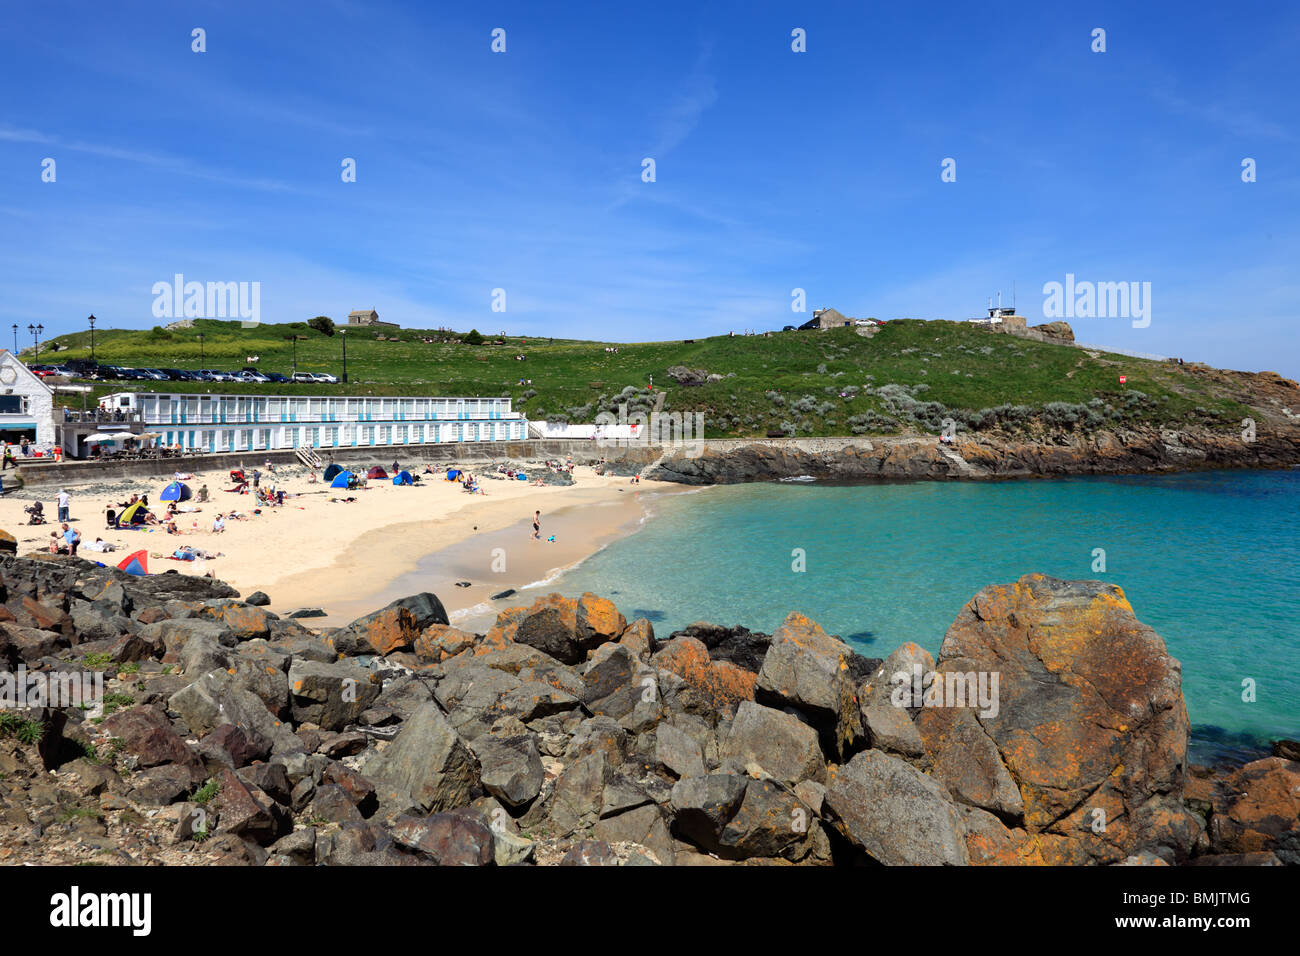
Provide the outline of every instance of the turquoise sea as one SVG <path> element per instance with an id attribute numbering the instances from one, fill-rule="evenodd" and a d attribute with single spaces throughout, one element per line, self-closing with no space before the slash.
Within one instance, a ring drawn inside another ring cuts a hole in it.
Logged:
<path id="1" fill-rule="evenodd" d="M 945 631 L 964 603 L 986 584 L 1009 582 L 1035 571 L 1063 578 L 1098 578 L 1122 585 L 1139 619 L 1154 627 L 1183 665 L 1183 687 L 1193 728 L 1194 759 L 1249 752 L 1276 737 L 1300 738 L 1300 621 L 1293 604 L 1300 595 L 1300 471 L 1241 471 L 988 483 L 923 483 L 856 485 L 773 483 L 727 486 L 652 499 L 650 518 L 640 531 L 609 546 L 546 588 L 569 594 L 591 591 L 612 598 L 627 617 L 647 616 L 661 637 L 697 619 L 771 632 L 791 610 L 801 610 L 868 656 L 882 657 L 909 639 L 937 653 Z M 1243 679 L 1256 680 L 1257 702 L 1242 702 Z M 1105 572 L 1093 571 L 1097 548 L 1105 550 Z M 792 571 L 798 548 L 806 555 L 806 571 Z"/>

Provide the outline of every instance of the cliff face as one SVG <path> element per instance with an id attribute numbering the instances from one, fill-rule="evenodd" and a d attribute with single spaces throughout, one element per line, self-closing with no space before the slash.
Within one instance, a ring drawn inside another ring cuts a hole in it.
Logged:
<path id="1" fill-rule="evenodd" d="M 1241 435 L 1197 429 L 1173 432 L 1151 429 L 1116 432 L 1102 431 L 1053 443 L 991 438 L 958 440 L 953 446 L 942 446 L 935 437 L 871 439 L 790 439 L 709 442 L 697 458 L 669 452 L 645 473 L 647 478 L 692 484 L 737 483 L 807 475 L 823 480 L 867 481 L 1023 478 L 1027 477 L 1164 472 L 1226 468 L 1282 468 L 1300 464 L 1300 427 L 1258 427 L 1253 441 L 1244 441 Z"/>

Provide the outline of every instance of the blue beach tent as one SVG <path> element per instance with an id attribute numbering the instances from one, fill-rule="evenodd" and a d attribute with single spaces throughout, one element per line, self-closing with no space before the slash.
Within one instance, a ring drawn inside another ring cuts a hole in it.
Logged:
<path id="1" fill-rule="evenodd" d="M 347 489 L 349 480 L 353 477 L 351 472 L 345 471 L 339 471 L 336 475 L 331 483 L 331 487 Z"/>
<path id="2" fill-rule="evenodd" d="M 192 497 L 192 491 L 187 485 L 179 481 L 173 481 L 164 488 L 158 497 L 162 501 L 174 501 L 181 502 L 190 500 Z"/>
<path id="3" fill-rule="evenodd" d="M 412 485 L 412 477 L 409 471 L 402 470 L 392 478 L 392 483 L 395 485 Z"/>
<path id="4" fill-rule="evenodd" d="M 338 474 L 344 470 L 338 463 L 332 463 L 325 469 L 323 477 L 326 482 L 332 481 Z"/>

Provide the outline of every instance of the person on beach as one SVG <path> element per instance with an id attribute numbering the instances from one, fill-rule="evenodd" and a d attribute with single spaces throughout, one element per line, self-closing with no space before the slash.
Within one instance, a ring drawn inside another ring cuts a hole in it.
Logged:
<path id="1" fill-rule="evenodd" d="M 533 540 L 540 540 L 540 511 L 535 511 L 532 526 L 533 524 Z"/>
<path id="2" fill-rule="evenodd" d="M 252 485 L 254 489 L 259 488 L 261 474 L 260 469 L 254 468 L 252 472 Z"/>
<path id="3" fill-rule="evenodd" d="M 212 533 L 223 533 L 225 529 L 225 521 L 222 514 L 218 513 L 214 520 L 212 528 Z"/>
<path id="4" fill-rule="evenodd" d="M 2 470 L 12 467 L 16 467 L 12 445 L 6 444 L 4 452 L 4 461 Z"/>
<path id="5" fill-rule="evenodd" d="M 58 519 L 61 523 L 69 520 L 70 510 L 70 497 L 65 489 L 60 489 L 57 495 Z"/>
<path id="6" fill-rule="evenodd" d="M 65 522 L 61 527 L 65 545 L 69 554 L 73 556 L 77 555 L 77 549 L 81 539 L 80 532 Z"/>
<path id="7" fill-rule="evenodd" d="M 204 503 L 208 501 L 209 493 L 206 483 L 204 483 L 198 491 L 197 500 Z"/>

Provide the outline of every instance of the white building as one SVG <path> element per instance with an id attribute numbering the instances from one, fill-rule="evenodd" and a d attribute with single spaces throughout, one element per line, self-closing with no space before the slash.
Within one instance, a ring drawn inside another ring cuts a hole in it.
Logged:
<path id="1" fill-rule="evenodd" d="M 510 398 L 490 398 L 291 395 L 248 395 L 185 393 L 120 392 L 101 398 L 100 405 L 109 412 L 138 413 L 146 428 L 160 434 L 161 443 L 204 452 L 228 452 L 295 449 L 301 447 L 329 450 L 335 449 L 517 440 L 526 439 L 528 422 L 522 414 L 512 411 Z"/>
<path id="2" fill-rule="evenodd" d="M 38 447 L 49 448 L 56 441 L 53 410 L 54 398 L 52 390 L 9 350 L 0 350 L 0 440 L 15 443 L 24 438 Z"/>

